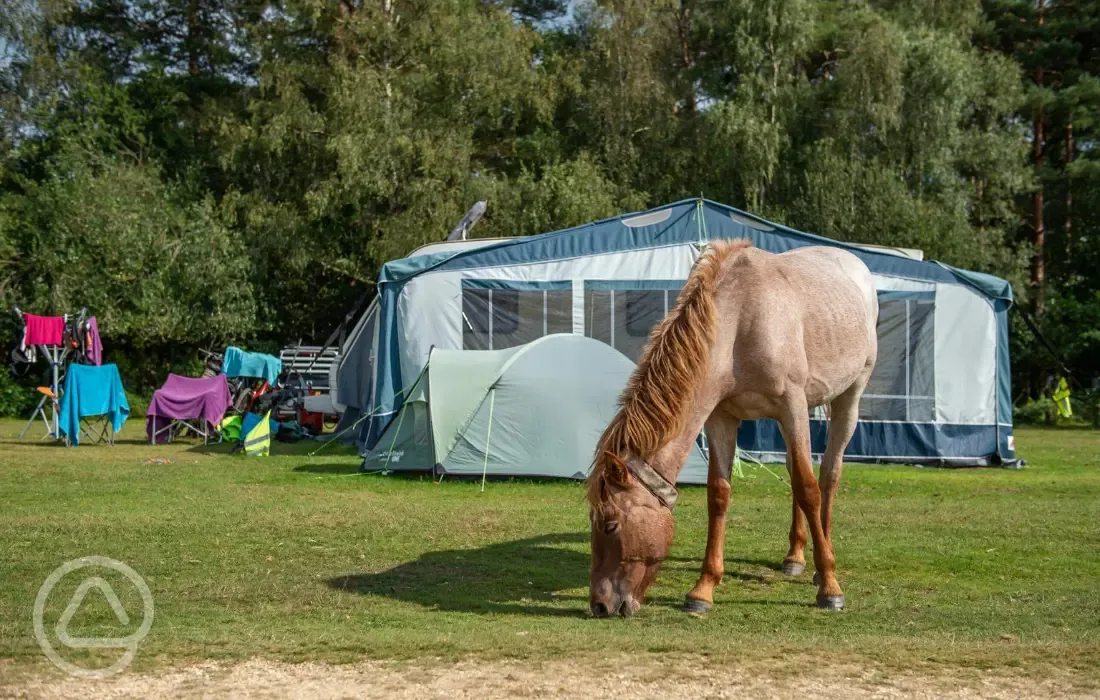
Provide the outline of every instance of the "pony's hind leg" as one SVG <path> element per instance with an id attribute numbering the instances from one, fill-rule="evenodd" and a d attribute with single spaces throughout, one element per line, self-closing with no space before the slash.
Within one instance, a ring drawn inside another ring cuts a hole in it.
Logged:
<path id="1" fill-rule="evenodd" d="M 831 542 L 832 508 L 835 495 L 841 478 L 844 452 L 854 433 L 858 420 L 858 404 L 866 385 L 867 377 L 862 377 L 832 401 L 826 450 L 822 458 L 820 470 L 820 488 L 822 495 L 821 517 L 824 536 Z"/>
<path id="2" fill-rule="evenodd" d="M 683 609 L 687 613 L 705 613 L 713 607 L 713 589 L 720 583 L 724 573 L 724 542 L 726 526 L 726 515 L 730 500 L 730 471 L 736 447 L 736 438 L 739 421 L 721 415 L 716 411 L 705 424 L 709 448 L 707 493 L 708 497 L 708 536 L 705 554 L 699 581 L 687 595 Z"/>
<path id="3" fill-rule="evenodd" d="M 840 610 L 844 605 L 843 593 L 835 577 L 835 564 L 831 543 L 824 533 L 821 520 L 821 492 L 814 474 L 810 448 L 809 420 L 807 403 L 803 394 L 789 396 L 780 421 L 782 425 L 791 464 L 791 484 L 795 499 L 806 517 L 813 544 L 814 561 L 819 581 L 817 600 L 818 607 Z"/>

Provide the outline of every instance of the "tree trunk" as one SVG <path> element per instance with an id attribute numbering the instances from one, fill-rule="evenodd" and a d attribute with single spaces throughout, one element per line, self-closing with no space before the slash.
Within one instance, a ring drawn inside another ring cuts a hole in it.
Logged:
<path id="1" fill-rule="evenodd" d="M 349 53 L 345 39 L 345 28 L 352 15 L 355 13 L 356 7 L 351 0 L 340 0 L 337 4 L 337 17 L 334 32 L 334 39 L 337 55 L 342 59 L 349 59 Z M 388 11 L 389 0 L 384 1 L 384 10 Z"/>
<path id="2" fill-rule="evenodd" d="M 188 6 L 187 32 L 188 52 L 188 67 L 189 75 L 194 76 L 198 75 L 200 68 L 199 62 L 200 58 L 199 53 L 199 0 L 190 0 Z"/>
<path id="3" fill-rule="evenodd" d="M 1045 285 L 1045 242 L 1046 234 L 1044 220 L 1044 191 L 1042 181 L 1042 170 L 1045 146 L 1045 117 L 1044 108 L 1040 103 L 1035 117 L 1033 126 L 1032 163 L 1038 181 L 1037 188 L 1032 197 L 1032 230 L 1033 255 L 1031 265 L 1032 311 L 1038 317 L 1043 313 Z M 1034 69 L 1034 80 L 1037 86 L 1042 87 L 1044 83 L 1044 67 L 1040 65 Z M 1038 0 L 1038 25 L 1043 25 L 1044 0 Z"/>
<path id="4" fill-rule="evenodd" d="M 976 195 L 975 198 L 977 225 L 979 231 L 984 233 L 984 194 L 985 184 L 983 178 L 977 177 L 974 179 Z"/>
<path id="5" fill-rule="evenodd" d="M 677 27 L 681 53 L 682 68 L 686 74 L 693 68 L 694 62 L 689 45 L 689 35 L 691 16 L 691 9 L 687 0 L 681 0 L 676 15 Z M 690 78 L 690 74 L 687 78 L 688 91 L 685 97 L 684 112 L 685 116 L 691 117 L 695 114 L 697 106 L 694 82 Z"/>
<path id="6" fill-rule="evenodd" d="M 1067 120 L 1065 132 L 1065 170 L 1066 174 L 1065 181 L 1064 206 L 1064 222 L 1065 244 L 1068 253 L 1072 243 L 1072 179 L 1070 173 L 1070 166 L 1073 161 L 1074 155 L 1073 124 L 1073 115 L 1071 110 L 1067 115 Z"/>
<path id="7" fill-rule="evenodd" d="M 1032 164 L 1039 182 L 1032 198 L 1032 233 L 1033 255 L 1031 264 L 1032 310 L 1037 317 L 1043 313 L 1045 278 L 1045 251 L 1046 235 L 1044 219 L 1044 189 L 1041 180 L 1044 155 L 1045 123 L 1043 108 L 1040 106 L 1034 122 L 1034 128 L 1032 154 Z M 1042 80 L 1042 69 L 1036 69 L 1037 80 Z"/>

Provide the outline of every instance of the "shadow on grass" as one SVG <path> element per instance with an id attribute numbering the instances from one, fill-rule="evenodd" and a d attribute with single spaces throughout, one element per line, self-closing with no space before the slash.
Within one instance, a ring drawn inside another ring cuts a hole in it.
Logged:
<path id="1" fill-rule="evenodd" d="M 724 560 L 725 566 L 724 581 L 737 581 L 766 584 L 785 583 L 795 585 L 813 585 L 810 575 L 795 577 L 788 577 L 782 574 L 782 562 L 762 559 L 735 558 L 727 556 Z M 701 565 L 700 559 L 696 558 L 670 556 L 665 561 L 663 570 L 698 571 Z M 770 573 L 758 573 L 740 570 L 747 567 L 767 569 Z"/>
<path id="2" fill-rule="evenodd" d="M 578 551 L 575 545 L 588 542 L 588 533 L 558 533 L 475 548 L 429 552 L 417 559 L 376 574 L 352 574 L 331 579 L 326 583 L 330 588 L 409 602 L 444 611 L 562 617 L 587 617 L 587 596 L 581 603 L 576 595 L 560 596 L 552 594 L 567 589 L 588 588 L 589 556 L 588 551 Z M 560 607 L 563 600 L 571 603 L 569 608 Z"/>
<path id="3" fill-rule="evenodd" d="M 348 462 L 346 463 L 307 463 L 294 467 L 292 471 L 298 473 L 309 473 L 325 475 L 348 475 L 359 474 L 359 462 Z"/>
<path id="4" fill-rule="evenodd" d="M 341 445 L 330 448 L 317 441 L 303 440 L 296 442 L 286 442 L 278 440 L 273 436 L 271 440 L 270 450 L 272 455 L 284 457 L 289 456 L 296 456 L 305 457 L 319 448 L 323 448 L 318 456 L 327 458 L 334 457 L 350 457 L 354 459 L 358 459 L 356 452 L 352 449 Z M 230 454 L 239 443 L 235 440 L 224 440 L 220 443 L 212 441 L 204 445 L 200 439 L 189 447 L 187 451 L 202 454 Z"/>
<path id="5" fill-rule="evenodd" d="M 204 445 L 200 440 L 188 448 L 187 451 L 199 454 L 218 455 L 227 455 L 232 453 L 234 448 L 237 443 L 234 441 L 210 442 Z"/>
<path id="6" fill-rule="evenodd" d="M 428 552 L 417 559 L 378 573 L 344 575 L 327 580 L 327 585 L 332 589 L 408 602 L 443 611 L 558 617 L 588 617 L 588 594 L 561 594 L 564 590 L 581 589 L 588 591 L 590 557 L 588 550 L 575 545 L 588 543 L 589 533 L 557 533 L 474 548 Z M 780 576 L 728 570 L 738 565 L 778 570 L 779 566 L 767 560 L 727 559 L 727 579 L 753 583 L 802 582 Z M 668 560 L 675 569 L 699 570 L 700 560 L 675 557 Z M 677 597 L 652 597 L 648 604 L 679 609 L 684 600 Z M 746 604 L 791 605 L 802 607 L 807 604 L 787 601 L 755 600 L 742 602 Z M 805 584 L 812 585 L 807 575 Z"/>

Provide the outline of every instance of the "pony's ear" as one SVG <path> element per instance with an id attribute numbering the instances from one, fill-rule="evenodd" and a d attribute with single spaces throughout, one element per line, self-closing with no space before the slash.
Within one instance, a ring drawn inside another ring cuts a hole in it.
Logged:
<path id="1" fill-rule="evenodd" d="M 612 483 L 619 486 L 623 486 L 627 484 L 629 479 L 629 471 L 625 462 L 621 457 L 609 451 L 605 451 L 604 454 L 606 458 L 605 467 L 605 473 Z"/>

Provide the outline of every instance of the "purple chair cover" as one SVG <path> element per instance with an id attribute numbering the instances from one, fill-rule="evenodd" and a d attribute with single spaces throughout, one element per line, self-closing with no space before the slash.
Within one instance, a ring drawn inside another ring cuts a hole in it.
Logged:
<path id="1" fill-rule="evenodd" d="M 213 427 L 217 427 L 221 422 L 230 404 L 230 394 L 225 374 L 206 378 L 191 378 L 170 374 L 162 387 L 155 392 L 146 415 L 146 426 L 147 436 L 152 438 L 154 432 L 168 425 L 175 419 L 188 420 L 203 419 Z M 157 438 L 157 442 L 164 442 L 168 437 L 167 433 L 161 433 Z"/>

